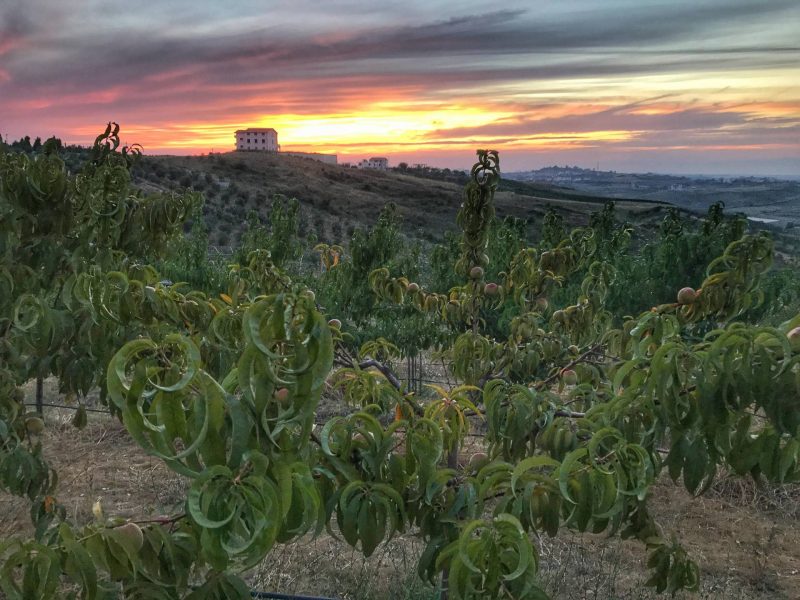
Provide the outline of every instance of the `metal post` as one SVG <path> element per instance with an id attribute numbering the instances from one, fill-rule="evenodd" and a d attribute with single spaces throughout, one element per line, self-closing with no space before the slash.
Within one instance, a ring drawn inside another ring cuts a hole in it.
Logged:
<path id="1" fill-rule="evenodd" d="M 43 411 L 44 407 L 43 400 L 43 376 L 38 376 L 36 380 L 36 396 L 35 400 L 36 404 L 36 410 L 40 416 L 43 416 Z"/>

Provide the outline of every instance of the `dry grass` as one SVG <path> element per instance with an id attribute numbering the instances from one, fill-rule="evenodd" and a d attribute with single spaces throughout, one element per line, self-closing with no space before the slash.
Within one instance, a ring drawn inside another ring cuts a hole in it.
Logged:
<path id="1" fill-rule="evenodd" d="M 98 500 L 106 514 L 133 519 L 174 512 L 183 502 L 187 486 L 183 479 L 169 471 L 160 460 L 147 455 L 138 448 L 120 423 L 109 417 L 92 417 L 88 426 L 81 432 L 69 424 L 70 413 L 48 408 L 46 421 L 48 426 L 43 437 L 46 458 L 59 475 L 57 498 L 66 508 L 68 518 L 79 525 L 93 521 L 92 506 Z M 0 536 L 30 531 L 27 501 L 0 493 Z"/>
<path id="2" fill-rule="evenodd" d="M 800 486 L 760 487 L 749 481 L 723 477 L 703 498 L 694 498 L 666 479 L 654 487 L 652 510 L 667 534 L 674 532 L 701 564 L 703 572 L 701 598 L 747 600 L 800 599 Z M 119 422 L 109 417 L 91 413 L 89 426 L 81 432 L 69 426 L 70 411 L 49 408 L 46 412 L 47 429 L 43 437 L 47 457 L 60 474 L 58 498 L 66 507 L 70 518 L 81 524 L 92 520 L 91 506 L 99 498 L 107 514 L 136 519 L 177 512 L 185 496 L 187 482 L 138 448 Z M 409 532 L 381 545 L 369 560 L 338 539 L 325 533 L 315 539 L 308 537 L 289 545 L 280 545 L 247 577 L 254 589 L 327 596 L 351 600 L 375 600 L 385 598 L 419 600 L 436 597 L 434 589 L 416 579 L 415 567 L 422 543 Z M 539 539 L 541 578 L 554 598 L 564 600 L 601 598 L 627 600 L 656 598 L 655 594 L 641 588 L 646 577 L 644 549 L 638 543 L 562 530 L 557 539 Z M 0 536 L 30 532 L 27 502 L 0 494 Z M 477 446 L 464 453 L 464 460 Z"/>
<path id="3" fill-rule="evenodd" d="M 274 549 L 269 556 L 248 578 L 254 589 L 275 591 L 290 594 L 312 594 L 339 598 L 343 600 L 376 600 L 388 598 L 410 600 L 419 600 L 437 597 L 433 587 L 424 583 L 416 577 L 416 561 L 422 550 L 421 542 L 411 534 L 401 535 L 380 546 L 370 558 L 366 558 L 337 537 L 324 534 L 316 539 L 309 537 L 288 545 L 282 545 Z"/>

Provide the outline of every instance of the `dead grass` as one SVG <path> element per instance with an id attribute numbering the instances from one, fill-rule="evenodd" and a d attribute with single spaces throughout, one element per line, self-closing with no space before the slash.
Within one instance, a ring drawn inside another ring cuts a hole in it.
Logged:
<path id="1" fill-rule="evenodd" d="M 410 600 L 435 599 L 437 590 L 416 578 L 416 561 L 422 550 L 421 542 L 413 535 L 405 534 L 381 545 L 369 559 L 336 537 L 324 534 L 315 539 L 309 536 L 296 543 L 279 546 L 272 551 L 267 559 L 247 578 L 254 589 L 276 591 L 289 594 L 310 594 L 339 598 L 343 600 L 376 600 L 388 598 Z"/>
<path id="2" fill-rule="evenodd" d="M 55 469 L 59 476 L 57 498 L 66 508 L 68 518 L 81 525 L 93 521 L 92 507 L 96 500 L 100 502 L 105 514 L 133 519 L 174 512 L 183 502 L 187 488 L 184 480 L 167 469 L 161 461 L 146 454 L 133 442 L 128 433 L 118 421 L 109 417 L 93 415 L 88 426 L 81 432 L 68 423 L 72 412 L 48 408 L 46 415 L 47 428 L 42 440 L 47 460 Z M 0 536 L 31 531 L 28 514 L 28 506 L 25 501 L 5 494 L 0 495 Z"/>
<path id="3" fill-rule="evenodd" d="M 697 597 L 707 599 L 763 600 L 800 598 L 800 486 L 760 487 L 749 481 L 723 477 L 703 498 L 694 498 L 666 479 L 654 487 L 652 509 L 667 534 L 674 532 L 703 567 L 702 590 Z M 60 475 L 58 498 L 66 507 L 69 518 L 84 524 L 92 519 L 91 505 L 99 498 L 107 514 L 136 519 L 179 511 L 187 487 L 186 480 L 168 470 L 162 462 L 143 453 L 115 418 L 91 413 L 89 426 L 81 432 L 69 426 L 70 410 L 47 409 L 47 428 L 43 438 L 47 456 Z M 308 537 L 291 544 L 277 546 L 260 566 L 247 575 L 254 589 L 297 594 L 311 594 L 351 600 L 375 600 L 383 598 L 418 600 L 436 597 L 434 589 L 416 579 L 416 561 L 422 548 L 418 539 L 408 532 L 379 547 L 369 560 L 338 539 L 325 533 L 315 539 Z M 641 587 L 646 578 L 644 549 L 637 543 L 563 530 L 556 539 L 539 539 L 541 578 L 553 597 L 560 600 L 597 599 L 643 600 L 658 597 Z M 27 502 L 0 493 L 0 536 L 30 533 Z"/>

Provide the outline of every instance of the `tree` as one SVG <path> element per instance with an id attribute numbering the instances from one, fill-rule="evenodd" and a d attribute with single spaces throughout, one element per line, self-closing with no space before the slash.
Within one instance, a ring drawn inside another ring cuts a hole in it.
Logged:
<path id="1" fill-rule="evenodd" d="M 35 453 L 28 453 L 21 441 L 34 439 L 42 424 L 23 416 L 12 385 L 1 388 L 0 409 L 3 426 L 2 485 L 34 500 L 35 539 L 3 543 L 0 587 L 11 598 L 48 598 L 68 584 L 87 597 L 172 598 L 249 598 L 249 591 L 238 573 L 260 562 L 274 545 L 335 525 L 346 541 L 367 555 L 398 532 L 414 527 L 425 544 L 418 573 L 431 581 L 444 574 L 447 593 L 456 598 L 543 598 L 537 577 L 538 555 L 532 534 L 557 535 L 560 528 L 615 533 L 640 540 L 649 553 L 650 583 L 659 590 L 695 589 L 699 570 L 681 546 L 664 534 L 648 513 L 649 489 L 662 469 L 696 494 L 708 488 L 721 464 L 740 474 L 781 482 L 800 479 L 800 414 L 796 409 L 800 363 L 800 315 L 774 329 L 735 321 L 759 299 L 759 281 L 773 259 L 770 239 L 743 235 L 711 263 L 701 287 L 616 325 L 605 304 L 615 268 L 603 259 L 615 237 L 604 221 L 573 231 L 553 248 L 522 247 L 490 281 L 489 241 L 499 169 L 497 153 L 481 151 L 457 218 L 462 233 L 454 266 L 460 282 L 445 294 L 433 292 L 380 264 L 392 256 L 376 241 L 393 239 L 389 216 L 352 251 L 354 266 L 379 265 L 366 276 L 379 301 L 442 320 L 458 333 L 445 350 L 458 383 L 450 389 L 434 387 L 428 400 L 407 392 L 385 362 L 399 350 L 391 340 L 370 339 L 354 351 L 338 321 L 326 322 L 311 291 L 290 279 L 261 248 L 230 269 L 226 291 L 216 298 L 178 286 L 161 287 L 154 270 L 124 259 L 135 251 L 121 240 L 96 256 L 98 268 L 53 296 L 68 298 L 76 315 L 87 314 L 101 328 L 129 326 L 111 340 L 118 346 L 105 371 L 108 401 L 138 444 L 190 481 L 184 511 L 147 522 L 101 519 L 84 527 L 67 522 L 59 509 L 51 473 Z M 33 315 L 43 314 L 41 295 L 2 307 L 5 348 L 11 335 L 52 343 Z M 99 143 L 90 169 L 109 190 L 125 189 L 124 159 Z M 356 411 L 315 426 L 317 406 L 326 383 L 340 387 Z M 541 300 L 576 272 L 585 274 L 575 303 L 556 308 Z M 484 318 L 510 300 L 518 309 L 505 339 L 486 332 Z M 485 421 L 487 451 L 462 462 L 459 455 L 474 420 Z M 3 198 L 17 191 L 29 163 L 12 163 L 2 172 Z M 92 235 L 116 233 L 104 209 Z M 45 262 L 46 252 L 19 264 Z M 15 273 L 0 282 L 23 282 Z M 342 281 L 356 284 L 356 270 Z"/>
<path id="2" fill-rule="evenodd" d="M 119 149 L 118 126 L 109 124 L 104 134 L 98 136 L 90 160 L 78 175 L 70 176 L 58 154 L 50 151 L 33 156 L 0 152 L 0 365 L 0 488 L 15 494 L 27 496 L 34 504 L 33 515 L 41 534 L 62 513 L 52 495 L 56 479 L 42 459 L 38 436 L 42 420 L 25 409 L 24 394 L 18 385 L 30 378 L 57 375 L 62 393 L 81 398 L 99 384 L 104 391 L 104 370 L 118 346 L 144 328 L 142 322 L 132 323 L 125 310 L 128 304 L 151 293 L 154 301 L 162 292 L 153 288 L 155 273 L 136 264 L 136 258 L 159 251 L 176 231 L 194 197 L 146 196 L 130 191 L 128 169 L 139 153 L 136 147 Z M 79 407 L 75 423 L 85 423 L 85 412 Z M 112 304 L 118 308 L 112 315 L 107 308 Z M 41 412 L 41 397 L 37 397 L 37 411 Z"/>
<path id="3" fill-rule="evenodd" d="M 11 146 L 13 149 L 28 153 L 32 151 L 32 147 L 31 142 L 29 136 L 25 136 L 19 140 L 12 142 Z"/>
<path id="4" fill-rule="evenodd" d="M 59 153 L 64 150 L 64 146 L 61 139 L 54 136 L 50 136 L 44 143 L 42 147 L 43 152 L 47 154 Z"/>
<path id="5" fill-rule="evenodd" d="M 449 352 L 454 374 L 470 387 L 437 391 L 442 398 L 425 408 L 423 416 L 434 419 L 443 441 L 433 455 L 454 454 L 468 429 L 466 416 L 486 415 L 488 455 L 474 456 L 467 468 L 441 473 L 433 510 L 448 516 L 424 538 L 429 543 L 419 569 L 428 576 L 448 568 L 450 592 L 457 597 L 537 597 L 536 552 L 528 537 L 533 531 L 555 536 L 562 525 L 582 531 L 610 531 L 641 540 L 651 554 L 648 563 L 655 571 L 648 583 L 660 590 L 695 589 L 699 571 L 679 544 L 668 540 L 647 512 L 648 490 L 662 468 L 694 494 L 709 488 L 721 463 L 738 474 L 792 482 L 800 477 L 797 400 L 798 344 L 800 315 L 775 329 L 734 322 L 758 298 L 758 282 L 772 261 L 772 244 L 765 236 L 745 236 L 730 243 L 721 256 L 711 263 L 700 291 L 680 294 L 680 301 L 659 305 L 616 328 L 605 305 L 615 269 L 605 259 L 623 238 L 616 234 L 608 207 L 587 230 L 576 230 L 559 242 L 554 235 L 546 236 L 552 248 L 540 253 L 534 248 L 521 249 L 500 282 L 485 282 L 487 236 L 493 212 L 491 201 L 497 182 L 497 155 L 482 152 L 458 217 L 463 231 L 456 270 L 466 282 L 445 296 L 406 285 L 383 268 L 370 275 L 374 291 L 394 303 L 408 298 L 414 305 L 465 326 Z M 507 341 L 484 336 L 482 310 L 499 306 L 510 296 L 520 308 Z M 569 273 L 586 271 L 577 303 L 552 311 L 545 298 Z M 551 218 L 550 232 L 559 229 Z"/>
<path id="6" fill-rule="evenodd" d="M 302 254 L 302 245 L 299 239 L 300 218 L 299 213 L 299 202 L 295 199 L 288 200 L 280 195 L 276 195 L 273 201 L 270 213 L 269 228 L 262 224 L 257 212 L 253 210 L 249 211 L 246 230 L 243 236 L 242 244 L 237 253 L 237 259 L 241 262 L 245 262 L 250 253 L 255 250 L 267 250 L 273 262 L 280 268 L 285 268 L 290 261 L 297 260 Z"/>

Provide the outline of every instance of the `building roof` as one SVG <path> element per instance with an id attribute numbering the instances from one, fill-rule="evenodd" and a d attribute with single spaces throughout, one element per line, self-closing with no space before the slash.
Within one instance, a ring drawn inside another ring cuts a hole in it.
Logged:
<path id="1" fill-rule="evenodd" d="M 272 132 L 277 133 L 277 131 L 273 128 L 249 128 L 245 129 L 244 129 L 236 130 L 235 134 L 236 133 L 259 132 Z"/>

